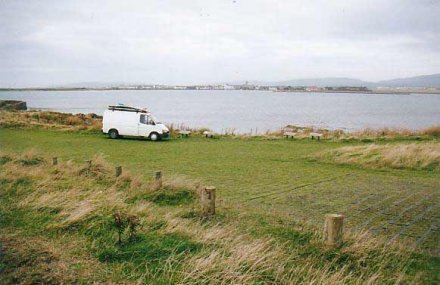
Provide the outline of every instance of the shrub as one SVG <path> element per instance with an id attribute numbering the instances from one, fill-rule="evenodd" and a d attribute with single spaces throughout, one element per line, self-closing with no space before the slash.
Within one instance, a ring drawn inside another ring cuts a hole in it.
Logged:
<path id="1" fill-rule="evenodd" d="M 140 225 L 140 220 L 138 216 L 134 215 L 126 215 L 118 211 L 118 212 L 114 213 L 113 215 L 114 221 L 114 225 L 117 230 L 118 234 L 118 244 L 122 244 L 122 236 L 125 231 L 128 230 L 129 237 L 128 239 L 133 241 L 136 236 L 138 229 Z"/>
<path id="2" fill-rule="evenodd" d="M 113 214 L 114 222 L 114 226 L 116 227 L 118 234 L 118 243 L 121 244 L 122 242 L 122 235 L 125 229 L 127 222 L 126 217 L 122 214 L 119 212 Z"/>

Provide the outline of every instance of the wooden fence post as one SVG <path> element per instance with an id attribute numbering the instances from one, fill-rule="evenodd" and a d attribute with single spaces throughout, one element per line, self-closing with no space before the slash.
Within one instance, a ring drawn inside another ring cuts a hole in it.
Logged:
<path id="1" fill-rule="evenodd" d="M 339 246 L 343 241 L 343 224 L 344 216 L 339 214 L 326 214 L 325 216 L 324 233 L 323 232 L 324 240 L 325 244 L 329 246 Z"/>
<path id="2" fill-rule="evenodd" d="M 58 164 L 58 160 L 57 157 L 53 157 L 52 160 L 52 165 L 57 165 Z"/>
<path id="3" fill-rule="evenodd" d="M 216 192 L 216 188 L 213 186 L 206 186 L 201 192 L 201 196 L 202 216 L 205 217 L 215 215 L 215 206 Z"/>
<path id="4" fill-rule="evenodd" d="M 122 174 L 122 166 L 116 166 L 115 169 L 115 176 L 118 177 Z"/>
<path id="5" fill-rule="evenodd" d="M 156 188 L 160 189 L 162 186 L 162 172 L 160 171 L 155 171 L 154 176 L 155 180 Z"/>

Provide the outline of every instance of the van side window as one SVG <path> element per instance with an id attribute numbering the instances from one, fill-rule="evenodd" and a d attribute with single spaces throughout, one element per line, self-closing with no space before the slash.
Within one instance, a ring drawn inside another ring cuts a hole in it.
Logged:
<path id="1" fill-rule="evenodd" d="M 155 124 L 151 118 L 147 115 L 141 114 L 140 117 L 140 123 L 145 124 L 151 125 L 155 125 Z"/>
<path id="2" fill-rule="evenodd" d="M 146 115 L 142 115 L 144 114 L 140 115 L 140 123 L 145 124 L 147 124 L 147 119 Z"/>

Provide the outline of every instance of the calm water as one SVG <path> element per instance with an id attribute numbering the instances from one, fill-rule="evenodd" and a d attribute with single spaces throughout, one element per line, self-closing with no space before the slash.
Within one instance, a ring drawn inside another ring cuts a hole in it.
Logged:
<path id="1" fill-rule="evenodd" d="M 288 124 L 353 130 L 369 127 L 375 128 L 386 127 L 400 127 L 416 129 L 440 124 L 440 95 L 419 94 L 403 95 L 320 93 L 292 93 L 252 91 L 123 91 L 44 91 L 0 92 L 0 99 L 17 99 L 27 101 L 28 107 L 33 108 L 42 108 L 62 112 L 102 114 L 107 105 L 122 103 L 135 106 L 146 107 L 160 120 L 165 123 L 183 124 L 192 127 L 207 127 L 219 132 L 226 129 L 234 129 L 239 132 L 275 130 Z"/>

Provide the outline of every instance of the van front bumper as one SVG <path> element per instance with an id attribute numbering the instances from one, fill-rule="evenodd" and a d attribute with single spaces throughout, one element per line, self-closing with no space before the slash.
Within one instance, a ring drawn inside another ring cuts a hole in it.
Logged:
<path id="1" fill-rule="evenodd" d="M 167 140 L 171 139 L 170 133 L 168 132 L 169 133 L 164 133 L 161 135 L 161 139 L 163 140 Z"/>

